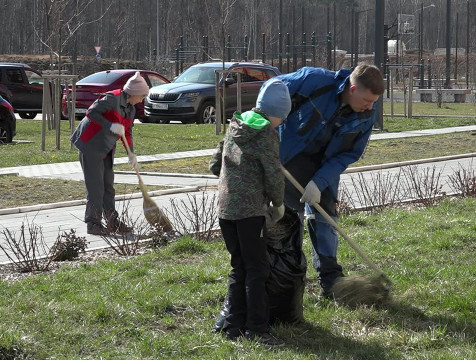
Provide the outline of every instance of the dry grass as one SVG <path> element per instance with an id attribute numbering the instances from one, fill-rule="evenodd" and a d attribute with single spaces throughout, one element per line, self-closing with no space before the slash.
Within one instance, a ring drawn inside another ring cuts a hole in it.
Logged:
<path id="1" fill-rule="evenodd" d="M 29 178 L 7 175 L 9 176 L 0 176 L 0 208 L 7 208 L 57 202 L 76 200 L 85 198 L 85 190 L 84 181 L 74 181 L 59 179 Z M 128 194 L 140 192 L 138 185 L 132 184 L 115 184 L 116 194 Z M 168 189 L 171 187 L 148 186 L 148 190 L 153 190 Z"/>

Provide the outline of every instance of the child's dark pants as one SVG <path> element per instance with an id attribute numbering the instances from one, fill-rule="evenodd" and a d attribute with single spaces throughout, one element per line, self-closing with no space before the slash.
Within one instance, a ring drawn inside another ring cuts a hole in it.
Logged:
<path id="1" fill-rule="evenodd" d="M 265 219 L 261 216 L 235 220 L 218 219 L 227 248 L 231 255 L 231 270 L 229 276 L 229 313 L 226 318 L 223 329 L 246 329 L 261 333 L 268 331 L 268 320 L 269 316 L 268 301 L 266 290 L 266 281 L 269 275 L 270 267 L 265 241 L 261 234 Z"/>

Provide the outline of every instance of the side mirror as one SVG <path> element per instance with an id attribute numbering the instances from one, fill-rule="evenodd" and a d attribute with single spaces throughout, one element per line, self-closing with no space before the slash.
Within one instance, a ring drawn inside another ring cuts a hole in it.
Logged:
<path id="1" fill-rule="evenodd" d="M 236 81 L 235 79 L 230 77 L 231 78 L 226 78 L 225 83 L 226 87 L 227 86 L 231 85 L 237 82 Z"/>

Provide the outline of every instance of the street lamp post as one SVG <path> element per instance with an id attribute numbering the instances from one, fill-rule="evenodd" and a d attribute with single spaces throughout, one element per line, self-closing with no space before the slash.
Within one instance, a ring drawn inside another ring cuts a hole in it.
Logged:
<path id="1" fill-rule="evenodd" d="M 381 0 L 375 0 L 375 53 L 374 64 L 382 70 L 382 67 L 384 59 L 384 41 L 385 27 L 384 23 L 385 5 L 385 1 Z M 380 96 L 377 105 L 377 115 L 376 128 L 383 130 L 383 100 Z"/>
<path id="2" fill-rule="evenodd" d="M 354 29 L 352 33 L 354 34 L 355 40 L 354 39 L 355 47 L 355 52 L 353 64 L 354 67 L 358 65 L 359 42 L 359 14 L 374 10 L 371 8 L 367 9 L 358 11 L 353 11 L 353 23 Z"/>
<path id="3" fill-rule="evenodd" d="M 422 0 L 421 6 L 422 7 L 416 11 L 420 11 L 419 16 L 419 51 L 420 73 L 420 88 L 424 88 L 424 75 L 423 56 L 423 10 L 427 8 L 434 7 L 435 7 L 435 4 L 431 4 L 427 6 L 423 6 L 423 2 Z"/>
<path id="4" fill-rule="evenodd" d="M 446 5 L 447 3 L 446 24 L 446 75 L 445 88 L 449 89 L 450 87 L 451 89 L 450 78 L 450 74 L 451 68 L 450 69 L 451 45 L 451 0 L 447 0 Z"/>
<path id="5" fill-rule="evenodd" d="M 470 13 L 470 9 L 469 0 L 467 0 L 467 13 L 466 32 L 466 87 L 469 88 L 469 29 Z"/>

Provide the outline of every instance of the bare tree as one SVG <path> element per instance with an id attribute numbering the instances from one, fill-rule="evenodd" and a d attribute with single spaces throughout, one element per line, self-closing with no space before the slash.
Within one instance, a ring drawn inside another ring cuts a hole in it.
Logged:
<path id="1" fill-rule="evenodd" d="M 110 2 L 106 9 L 95 18 L 89 20 L 87 10 L 97 0 L 43 0 L 41 3 L 41 11 L 46 27 L 39 23 L 34 29 L 35 34 L 39 41 L 57 57 L 58 61 L 58 71 L 61 71 L 61 57 L 65 48 L 72 39 L 76 39 L 77 32 L 83 27 L 100 20 L 104 17 L 114 2 Z M 73 55 L 74 60 L 77 56 L 77 47 L 73 46 Z"/>

